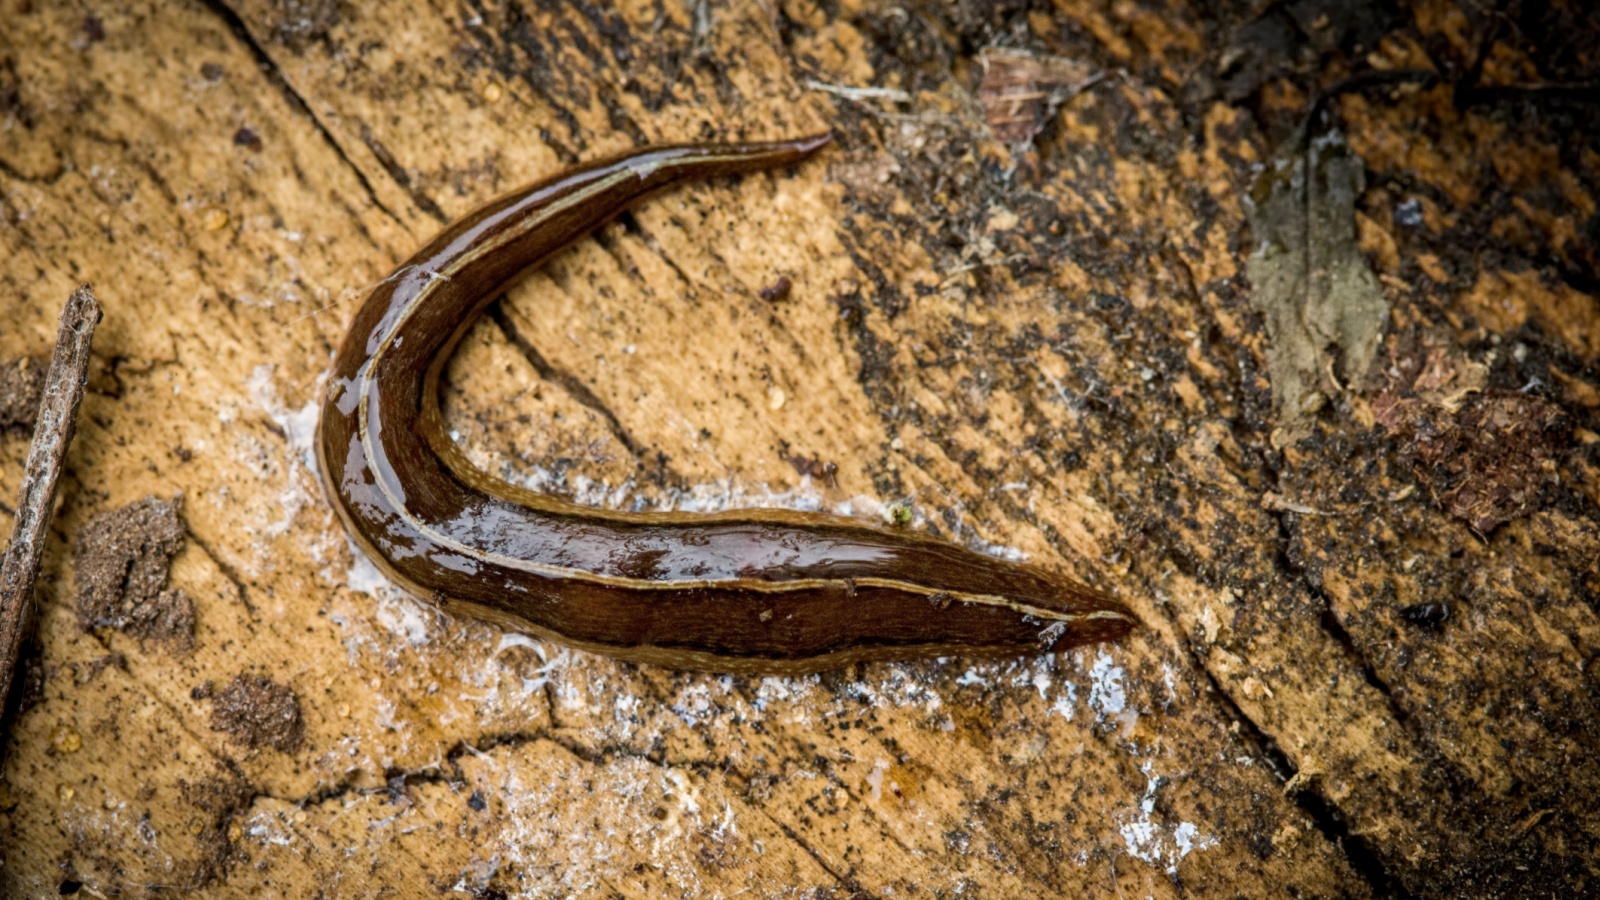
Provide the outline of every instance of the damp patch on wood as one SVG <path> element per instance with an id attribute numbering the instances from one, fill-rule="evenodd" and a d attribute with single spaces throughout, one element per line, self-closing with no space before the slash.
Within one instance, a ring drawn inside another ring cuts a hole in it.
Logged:
<path id="1" fill-rule="evenodd" d="M 185 530 L 180 513 L 180 501 L 151 497 L 92 518 L 78 534 L 75 564 L 77 586 L 76 607 L 80 623 L 85 630 L 109 627 L 129 634 L 142 641 L 154 641 L 178 653 L 192 649 L 195 618 L 195 604 L 183 591 L 166 587 L 171 562 L 184 545 Z"/>

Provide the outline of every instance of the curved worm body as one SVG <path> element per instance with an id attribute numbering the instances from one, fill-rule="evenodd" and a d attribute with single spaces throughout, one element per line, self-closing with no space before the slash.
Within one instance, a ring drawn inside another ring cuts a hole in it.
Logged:
<path id="1" fill-rule="evenodd" d="M 831 516 L 783 510 L 742 510 L 718 514 L 626 513 L 583 507 L 510 485 L 473 467 L 449 437 L 438 406 L 437 377 L 457 342 L 486 303 L 524 271 L 543 262 L 641 198 L 682 181 L 798 163 L 828 142 L 826 135 L 791 142 L 663 147 L 591 163 L 499 198 L 447 228 L 365 298 L 336 357 L 321 412 L 316 447 L 327 494 L 357 543 L 397 584 L 440 605 L 591 651 L 653 664 L 734 673 L 789 674 L 823 670 L 862 660 L 1027 654 L 1123 636 L 1136 621 L 1124 607 L 1079 583 L 1031 567 L 998 560 L 923 535 Z"/>

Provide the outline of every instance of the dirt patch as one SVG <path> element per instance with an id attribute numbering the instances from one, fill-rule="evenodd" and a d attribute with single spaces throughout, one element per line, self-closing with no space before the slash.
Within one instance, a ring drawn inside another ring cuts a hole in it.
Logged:
<path id="1" fill-rule="evenodd" d="M 180 515 L 181 500 L 165 501 L 151 497 L 95 517 L 79 533 L 76 559 L 77 607 L 80 622 L 85 629 L 108 627 L 124 631 L 142 640 L 153 640 L 181 653 L 192 649 L 195 618 L 195 604 L 183 591 L 164 589 L 171 561 L 183 546 L 185 531 Z"/>
<path id="2" fill-rule="evenodd" d="M 157 642 L 177 653 L 186 653 L 193 648 L 196 615 L 194 601 L 181 589 L 168 589 L 160 592 L 153 601 L 141 604 L 133 610 L 123 631 L 139 639 Z"/>
<path id="3" fill-rule="evenodd" d="M 214 698 L 211 726 L 213 730 L 227 733 L 235 743 L 254 748 L 265 746 L 291 753 L 300 746 L 304 737 L 304 726 L 297 697 L 291 689 L 265 676 L 255 675 L 239 675 Z M 210 692 L 203 689 L 196 694 L 202 698 Z"/>
<path id="4" fill-rule="evenodd" d="M 235 819 L 252 803 L 253 792 L 248 783 L 236 773 L 220 768 L 213 775 L 195 782 L 180 779 L 178 783 L 183 799 L 200 810 L 201 815 L 194 819 L 191 827 L 196 829 L 196 839 L 203 851 L 189 880 L 190 887 L 200 887 L 214 882 L 223 875 L 233 857 L 233 839 L 229 833 L 238 829 Z"/>
<path id="5" fill-rule="evenodd" d="M 14 427 L 31 428 L 36 418 L 47 374 L 47 365 L 45 361 L 29 356 L 0 364 L 0 430 Z"/>

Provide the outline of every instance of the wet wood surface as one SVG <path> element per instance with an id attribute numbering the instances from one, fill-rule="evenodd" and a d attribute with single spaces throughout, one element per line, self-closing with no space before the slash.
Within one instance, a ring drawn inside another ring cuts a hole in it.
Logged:
<path id="1" fill-rule="evenodd" d="M 1596 888 L 1600 554 L 1600 147 L 1592 119 L 1600 38 L 1578 5 L 1489 15 L 1470 5 L 1288 4 L 1217 9 L 1125 3 L 438 4 L 279 0 L 114 4 L 0 3 L 0 364 L 49 353 L 62 297 L 91 280 L 106 311 L 39 593 L 39 628 L 8 721 L 0 795 L 0 894 L 114 896 L 832 897 L 1578 895 Z M 874 516 L 906 503 L 920 529 L 1063 571 L 1115 593 L 1146 625 L 1125 643 L 1030 660 L 869 665 L 809 678 L 716 677 L 621 664 L 452 617 L 394 591 L 351 549 L 317 482 L 310 448 L 322 375 L 355 299 L 454 215 L 571 162 L 658 141 L 791 137 L 828 127 L 838 147 L 799 169 L 692 186 L 646 204 L 513 288 L 472 331 L 449 367 L 444 405 L 463 446 L 487 470 L 596 505 L 691 509 L 780 504 Z M 0 435 L 0 531 L 8 532 L 29 432 L 9 421 Z"/>

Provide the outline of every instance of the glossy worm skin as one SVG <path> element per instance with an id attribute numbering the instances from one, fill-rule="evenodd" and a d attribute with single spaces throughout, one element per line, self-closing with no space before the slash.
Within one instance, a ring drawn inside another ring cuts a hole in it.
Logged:
<path id="1" fill-rule="evenodd" d="M 441 606 L 591 651 L 664 666 L 735 673 L 790 674 L 818 671 L 862 660 L 1028 654 L 1123 636 L 1136 621 L 1126 608 L 1079 583 L 1027 566 L 999 560 L 923 535 L 832 516 L 784 510 L 742 510 L 716 514 L 627 513 L 584 507 L 510 485 L 472 466 L 449 437 L 438 404 L 437 377 L 456 344 L 484 306 L 526 269 L 540 264 L 646 196 L 683 181 L 796 164 L 830 141 L 824 135 L 788 142 L 660 147 L 590 163 L 499 198 L 448 227 L 365 298 L 336 357 L 321 412 L 316 444 L 325 490 L 357 543 L 395 582 Z"/>

